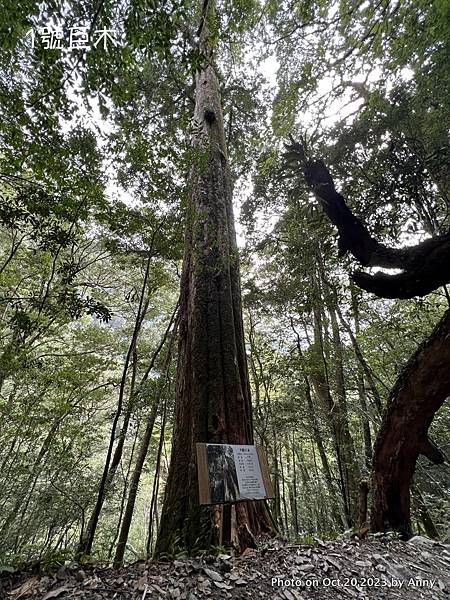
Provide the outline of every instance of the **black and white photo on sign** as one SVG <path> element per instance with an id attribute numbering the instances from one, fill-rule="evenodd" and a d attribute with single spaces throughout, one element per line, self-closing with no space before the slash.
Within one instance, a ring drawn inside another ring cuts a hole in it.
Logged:
<path id="1" fill-rule="evenodd" d="M 234 502 L 240 499 L 236 467 L 232 445 L 207 444 L 207 456 L 211 503 L 215 503 Z"/>
<path id="2" fill-rule="evenodd" d="M 208 474 L 210 490 L 210 503 L 234 502 L 247 499 L 263 499 L 267 496 L 262 477 L 261 470 L 255 445 L 207 444 L 207 452 Z"/>

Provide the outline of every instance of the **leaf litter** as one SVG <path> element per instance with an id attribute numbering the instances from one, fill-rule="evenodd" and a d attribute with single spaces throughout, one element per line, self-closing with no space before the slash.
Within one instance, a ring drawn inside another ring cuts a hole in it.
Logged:
<path id="1" fill-rule="evenodd" d="M 441 600 L 450 597 L 450 544 L 436 542 L 421 536 L 416 536 L 407 542 L 392 540 L 388 536 L 363 540 L 347 538 L 331 541 L 318 540 L 314 547 L 273 540 L 255 551 L 249 551 L 240 556 L 223 555 L 180 559 L 169 562 L 155 561 L 140 561 L 116 570 L 93 565 L 80 566 L 71 563 L 53 574 L 39 576 L 22 573 L 3 573 L 0 580 L 0 598 L 7 600 L 49 600 L 53 598 L 81 600 L 254 600 L 363 599 L 392 600 L 398 598 Z"/>

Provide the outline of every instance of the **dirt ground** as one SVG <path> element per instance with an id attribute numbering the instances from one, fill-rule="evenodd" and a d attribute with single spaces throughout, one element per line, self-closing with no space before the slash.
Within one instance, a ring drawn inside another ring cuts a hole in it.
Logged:
<path id="1" fill-rule="evenodd" d="M 55 574 L 37 575 L 16 574 L 3 576 L 0 582 L 0 598 L 10 600 L 28 599 L 47 600 L 53 598 L 87 600 L 115 599 L 120 600 L 201 600 L 206 599 L 259 600 L 353 599 L 375 598 L 393 600 L 398 598 L 439 600 L 450 598 L 450 544 L 439 543 L 417 535 L 406 543 L 384 537 L 361 540 L 316 541 L 314 546 L 298 545 L 273 541 L 257 551 L 247 551 L 241 556 L 222 555 L 176 560 L 169 562 L 137 562 L 119 570 L 90 565 L 81 567 L 74 564 L 63 565 Z"/>

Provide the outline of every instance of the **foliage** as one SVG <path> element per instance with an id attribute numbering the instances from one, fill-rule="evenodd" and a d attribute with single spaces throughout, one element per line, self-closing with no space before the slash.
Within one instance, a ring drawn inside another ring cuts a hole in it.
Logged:
<path id="1" fill-rule="evenodd" d="M 155 530 L 167 471 L 173 425 L 174 363 L 165 372 L 164 352 L 145 376 L 176 304 L 191 164 L 196 157 L 191 145 L 194 75 L 202 60 L 195 45 L 202 4 L 189 0 L 76 2 L 4 2 L 0 8 L 0 300 L 1 309 L 0 338 L 0 541 L 2 564 L 13 565 L 37 559 L 50 566 L 73 554 L 94 505 L 149 256 L 149 277 L 143 293 L 148 300 L 133 359 L 125 375 L 125 407 L 132 406 L 123 455 L 102 512 L 94 550 L 95 557 L 111 558 L 135 459 L 155 394 L 164 390 L 143 474 L 130 540 L 138 555 L 145 556 L 150 522 Z M 398 372 L 450 302 L 445 288 L 425 298 L 402 302 L 376 300 L 353 289 L 347 282 L 352 260 L 337 258 L 336 234 L 301 182 L 292 190 L 280 171 L 282 144 L 289 134 L 306 136 L 309 154 L 325 158 L 350 206 L 381 241 L 402 245 L 449 229 L 449 9 L 442 0 L 390 2 L 224 0 L 218 3 L 221 87 L 227 140 L 243 237 L 243 295 L 256 436 L 268 453 L 276 495 L 271 508 L 282 531 L 296 540 L 313 544 L 315 534 L 332 536 L 346 528 L 340 459 L 333 432 L 338 423 L 313 379 L 324 375 L 334 405 L 345 399 L 344 416 L 354 448 L 352 464 L 368 476 L 367 443 L 371 449 L 380 423 L 379 400 L 383 408 Z M 32 49 L 28 32 L 49 24 L 113 29 L 118 43 L 107 49 L 47 50 L 39 38 Z M 440 535 L 448 537 L 448 466 L 431 468 L 422 460 L 415 479 Z M 448 455 L 449 409 L 444 405 L 433 423 L 433 437 Z M 276 83 L 266 64 L 278 64 Z M 415 507 L 415 525 L 423 527 L 419 510 Z"/>

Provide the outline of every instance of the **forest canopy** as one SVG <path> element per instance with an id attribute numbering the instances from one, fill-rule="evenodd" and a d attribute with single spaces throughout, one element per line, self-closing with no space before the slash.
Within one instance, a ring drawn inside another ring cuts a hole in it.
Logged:
<path id="1" fill-rule="evenodd" d="M 197 507 L 194 442 L 259 444 L 266 452 L 276 499 L 263 503 L 239 503 L 234 507 L 235 548 L 252 547 L 259 534 L 281 534 L 296 542 L 317 536 L 331 539 L 348 530 L 369 531 L 369 515 L 360 513 L 362 488 L 373 505 L 372 526 L 449 540 L 450 431 L 449 344 L 450 118 L 450 4 L 442 0 L 359 1 L 335 0 L 160 0 L 5 2 L 0 11 L 0 570 L 34 562 L 55 565 L 72 558 L 120 563 L 158 554 L 171 557 L 220 548 L 228 516 L 223 511 L 220 537 L 214 529 L 209 510 Z M 411 440 L 395 458 L 399 472 L 407 464 L 408 477 L 392 506 L 382 512 L 384 476 L 397 486 L 398 471 L 386 475 L 393 413 L 401 421 L 408 413 Z"/>

